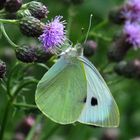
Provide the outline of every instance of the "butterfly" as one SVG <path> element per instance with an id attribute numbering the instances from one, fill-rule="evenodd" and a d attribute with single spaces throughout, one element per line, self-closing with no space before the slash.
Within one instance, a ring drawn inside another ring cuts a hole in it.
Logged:
<path id="1" fill-rule="evenodd" d="M 37 86 L 35 97 L 36 104 L 43 114 L 44 114 L 49 118 L 55 122 L 61 124 L 71 124 L 77 122 L 83 123 L 85 124 L 103 127 L 117 127 L 119 124 L 119 113 L 118 108 L 114 99 L 111 94 L 109 89 L 106 84 L 99 72 L 89 60 L 83 56 L 82 49 L 74 47 L 69 47 L 67 50 L 61 53 L 61 56 L 57 62 L 47 71 L 43 77 L 39 82 Z"/>

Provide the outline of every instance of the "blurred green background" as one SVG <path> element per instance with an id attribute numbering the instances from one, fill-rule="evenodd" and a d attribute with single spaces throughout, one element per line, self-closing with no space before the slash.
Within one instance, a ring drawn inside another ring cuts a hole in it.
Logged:
<path id="1" fill-rule="evenodd" d="M 44 116 L 39 126 L 39 136 L 38 140 L 44 139 L 45 140 L 102 140 L 128 140 L 137 137 L 140 139 L 140 81 L 131 79 L 122 78 L 122 80 L 114 84 L 109 84 L 112 93 L 118 105 L 120 112 L 120 126 L 114 129 L 98 128 L 80 124 L 68 125 L 64 126 L 56 124 L 48 119 Z M 88 28 L 90 14 L 93 13 L 93 18 L 91 30 L 93 30 L 96 25 L 108 18 L 108 12 L 115 7 L 119 6 L 124 1 L 120 0 L 85 0 L 83 4 L 75 6 L 74 11 L 76 13 L 71 25 L 70 32 L 70 40 L 76 44 L 79 40 L 82 41 L 85 36 L 86 32 Z M 15 130 L 20 121 L 26 116 L 32 113 L 35 114 L 41 114 L 38 110 L 34 109 L 30 110 L 27 109 L 14 107 L 12 112 L 10 116 L 6 130 L 5 140 L 11 140 L 15 134 Z M 106 41 L 99 37 L 91 36 L 90 38 L 96 41 L 98 45 L 97 53 L 91 58 L 90 58 L 97 68 L 99 69 L 106 64 L 107 60 L 107 51 L 111 43 L 110 41 Z M 69 5 L 65 5 L 62 1 L 64 0 L 39 0 L 47 5 L 50 12 L 48 16 L 48 20 L 58 15 L 62 15 L 67 22 L 69 19 L 68 13 Z M 0 58 L 6 62 L 7 66 L 7 76 L 12 67 L 17 60 L 16 60 L 14 52 L 11 47 L 2 35 L 0 42 Z M 18 44 L 27 43 L 36 43 L 35 39 L 25 37 L 21 34 L 19 30 L 16 26 L 6 25 L 6 30 L 11 39 Z M 114 25 L 110 23 L 96 31 L 102 34 L 102 36 L 111 38 L 115 35 L 121 31 L 121 27 Z M 28 75 L 35 76 L 38 80 L 42 77 L 46 70 L 35 65 L 21 64 L 23 66 L 28 65 L 29 67 Z M 34 104 L 34 95 L 36 86 L 30 86 L 29 91 L 23 91 L 20 98 L 25 98 L 27 103 Z M 0 92 L 0 121 L 1 123 L 3 114 L 7 100 L 6 96 L 1 87 Z M 107 82 L 114 81 L 121 78 L 115 74 L 110 74 L 112 75 L 107 75 L 106 80 Z M 135 57 L 139 56 L 138 51 L 132 51 L 127 55 L 126 59 L 137 58 Z M 50 66 L 54 63 L 52 62 L 48 62 L 47 65 Z M 81 28 L 85 29 L 83 34 L 81 34 Z M 16 77 L 17 72 L 14 76 Z M 23 2 L 27 2 L 26 0 Z"/>

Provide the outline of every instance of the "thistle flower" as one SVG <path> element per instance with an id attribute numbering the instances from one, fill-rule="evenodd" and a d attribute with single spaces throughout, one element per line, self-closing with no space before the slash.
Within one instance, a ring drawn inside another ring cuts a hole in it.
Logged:
<path id="1" fill-rule="evenodd" d="M 53 21 L 50 22 L 46 25 L 42 35 L 39 38 L 39 39 L 42 43 L 43 44 L 46 51 L 49 52 L 53 53 L 57 53 L 58 49 L 59 48 L 63 45 L 66 39 L 66 35 L 64 23 L 66 22 L 62 21 L 59 21 L 63 18 L 60 16 L 56 16 L 58 17 L 55 17 Z"/>
<path id="2" fill-rule="evenodd" d="M 126 4 L 124 6 L 124 10 L 123 8 L 122 14 L 125 18 L 127 20 L 132 22 L 139 21 L 140 21 L 140 0 L 128 0 Z"/>
<path id="3" fill-rule="evenodd" d="M 140 46 L 140 24 L 136 23 L 133 23 L 127 22 L 124 27 L 124 28 L 123 32 L 126 37 L 126 41 L 133 46 L 135 47 L 133 48 L 139 48 Z"/>

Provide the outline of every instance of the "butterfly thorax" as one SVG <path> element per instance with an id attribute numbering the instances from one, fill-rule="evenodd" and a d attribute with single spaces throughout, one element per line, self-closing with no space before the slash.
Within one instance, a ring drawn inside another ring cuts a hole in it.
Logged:
<path id="1" fill-rule="evenodd" d="M 69 47 L 69 48 L 65 50 L 65 51 L 61 53 L 61 57 L 68 58 L 74 58 L 78 57 L 82 55 L 82 48 L 73 47 Z"/>

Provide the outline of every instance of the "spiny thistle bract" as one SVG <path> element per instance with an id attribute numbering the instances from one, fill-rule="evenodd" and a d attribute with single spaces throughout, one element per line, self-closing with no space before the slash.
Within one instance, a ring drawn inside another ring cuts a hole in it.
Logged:
<path id="1" fill-rule="evenodd" d="M 41 19 L 47 17 L 47 16 L 49 12 L 47 8 L 43 3 L 35 1 L 31 1 L 28 5 L 28 8 L 32 16 L 36 18 Z"/>
<path id="2" fill-rule="evenodd" d="M 48 61 L 52 56 L 52 54 L 48 53 L 44 50 L 43 49 L 42 47 L 35 46 L 25 45 L 21 45 L 20 47 L 16 49 L 16 55 L 17 59 L 21 61 L 26 63 L 39 62 L 43 63 Z"/>
<path id="3" fill-rule="evenodd" d="M 18 19 L 26 17 L 28 17 L 32 16 L 29 10 L 30 9 L 26 9 L 22 10 L 19 10 L 16 14 L 16 15 Z"/>
<path id="4" fill-rule="evenodd" d="M 44 27 L 44 23 L 39 20 L 38 19 L 31 16 L 25 16 L 27 17 L 23 17 L 20 21 L 20 22 L 19 26 L 22 33 L 27 36 L 32 37 L 39 37 L 43 32 L 45 25 Z"/>

